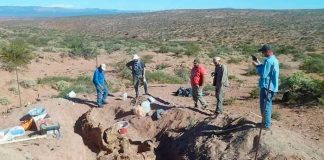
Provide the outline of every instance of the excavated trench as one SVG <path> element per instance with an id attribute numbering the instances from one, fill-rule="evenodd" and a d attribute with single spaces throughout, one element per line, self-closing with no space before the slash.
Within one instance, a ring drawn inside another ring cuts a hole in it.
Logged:
<path id="1" fill-rule="evenodd" d="M 131 160 L 135 159 L 139 160 L 143 159 L 148 160 L 178 160 L 191 159 L 193 160 L 200 159 L 204 160 L 209 159 L 251 159 L 254 157 L 259 129 L 255 123 L 245 118 L 232 115 L 223 115 L 216 117 L 206 115 L 199 113 L 192 109 L 184 107 L 169 108 L 160 120 L 154 120 L 151 116 L 143 117 L 137 117 L 128 113 L 128 111 L 113 111 L 108 115 L 127 115 L 125 120 L 128 122 L 127 134 L 122 136 L 118 132 L 114 127 L 117 124 L 115 119 L 107 118 L 107 114 L 97 109 L 91 109 L 80 117 L 76 124 L 76 132 L 80 134 L 83 138 L 84 142 L 93 152 L 97 153 L 97 159 L 102 160 Z M 288 158 L 295 159 L 308 157 L 307 151 L 303 154 L 291 152 L 298 148 L 300 150 L 309 146 L 302 146 L 302 142 L 291 143 L 285 148 L 287 141 L 279 138 L 284 132 L 270 131 L 262 134 L 266 140 L 260 142 L 259 159 L 275 159 Z M 310 150 L 310 154 L 315 153 Z M 293 136 L 289 134 L 286 136 Z M 194 123 L 192 119 L 195 119 Z"/>
<path id="2" fill-rule="evenodd" d="M 197 145 L 202 145 L 205 143 L 197 144 L 197 142 L 204 139 L 206 140 L 214 136 L 219 139 L 219 143 L 225 146 L 229 143 L 232 136 L 226 133 L 213 133 L 213 131 L 220 131 L 231 128 L 250 123 L 251 127 L 239 128 L 241 130 L 247 130 L 253 127 L 252 122 L 246 120 L 231 118 L 227 116 L 215 118 L 204 115 L 197 114 L 195 111 L 185 108 L 173 108 L 168 110 L 166 114 L 159 120 L 154 121 L 151 117 L 131 117 L 129 120 L 128 134 L 122 137 L 114 127 L 117 122 L 106 122 L 98 119 L 100 112 L 95 109 L 91 109 L 80 117 L 77 123 L 79 127 L 78 133 L 82 136 L 85 144 L 94 152 L 98 153 L 98 159 L 156 159 L 160 160 L 195 159 L 204 159 L 208 158 L 208 153 L 204 150 L 204 146 L 197 147 Z M 221 150 L 226 150 L 226 146 L 218 149 Z M 197 118 L 195 122 L 191 120 L 193 117 Z M 235 132 L 235 130 L 227 132 Z M 106 126 L 102 124 L 108 124 Z"/>

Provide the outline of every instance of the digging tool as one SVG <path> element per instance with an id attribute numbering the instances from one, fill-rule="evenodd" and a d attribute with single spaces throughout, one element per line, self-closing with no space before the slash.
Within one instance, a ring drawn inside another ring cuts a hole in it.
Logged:
<path id="1" fill-rule="evenodd" d="M 266 92 L 266 97 L 265 97 L 266 99 L 264 101 L 264 106 L 266 107 L 267 102 L 268 100 L 270 85 L 272 79 L 272 75 L 274 67 L 274 65 L 271 65 L 270 72 L 270 76 L 269 81 Z M 257 158 L 259 147 L 261 137 L 262 129 L 264 127 L 260 126 L 259 137 L 258 135 L 257 145 L 255 157 L 255 160 L 257 160 Z M 262 119 L 261 124 L 262 124 L 264 116 L 265 115 L 262 115 Z"/>

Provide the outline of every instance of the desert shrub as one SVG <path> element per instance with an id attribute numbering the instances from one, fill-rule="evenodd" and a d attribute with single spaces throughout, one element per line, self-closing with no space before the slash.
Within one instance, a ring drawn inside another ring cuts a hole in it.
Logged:
<path id="1" fill-rule="evenodd" d="M 57 82 L 56 81 L 55 85 L 52 86 L 52 88 L 53 88 L 60 91 L 67 89 L 69 86 L 70 88 L 70 83 L 63 80 L 61 80 Z"/>
<path id="2" fill-rule="evenodd" d="M 73 80 L 72 78 L 64 76 L 48 76 L 50 77 L 39 78 L 37 81 L 38 84 L 46 84 L 55 85 L 55 83 L 59 81 L 72 82 Z"/>
<path id="3" fill-rule="evenodd" d="M 121 88 L 124 84 L 121 82 L 117 80 L 110 80 L 106 83 L 108 83 L 109 92 L 113 92 L 112 93 L 120 91 Z"/>
<path id="4" fill-rule="evenodd" d="M 33 80 L 23 80 L 19 82 L 20 86 L 22 86 L 22 87 L 27 89 L 28 88 L 35 87 L 37 85 L 37 81 Z"/>
<path id="5" fill-rule="evenodd" d="M 45 84 L 50 85 L 53 87 L 54 85 L 58 89 L 59 93 L 57 97 L 61 97 L 65 98 L 70 91 L 74 91 L 76 93 L 91 93 L 95 92 L 95 88 L 93 85 L 92 81 L 92 77 L 84 75 L 82 75 L 74 79 L 67 77 L 46 77 L 42 79 L 38 79 L 38 83 L 41 84 Z"/>
<path id="6" fill-rule="evenodd" d="M 233 52 L 233 49 L 226 46 L 213 46 L 215 47 L 211 48 L 207 54 L 210 58 L 217 57 L 215 56 L 227 55 Z"/>
<path id="7" fill-rule="evenodd" d="M 158 51 L 160 53 L 168 53 L 170 50 L 168 46 L 167 45 L 164 45 L 160 46 L 160 47 Z"/>
<path id="8" fill-rule="evenodd" d="M 316 50 L 313 46 L 309 45 L 308 44 L 305 48 L 306 51 L 311 52 L 315 52 Z"/>
<path id="9" fill-rule="evenodd" d="M 0 105 L 7 105 L 11 104 L 10 100 L 6 97 L 0 97 Z"/>
<path id="10" fill-rule="evenodd" d="M 181 68 L 177 68 L 174 70 L 175 74 L 176 75 L 181 78 L 184 82 L 188 82 L 190 78 L 190 70 L 186 68 L 180 67 Z"/>
<path id="11" fill-rule="evenodd" d="M 183 79 L 175 75 L 172 75 L 160 70 L 153 72 L 147 71 L 146 73 L 146 77 L 148 80 L 150 82 L 170 84 L 181 84 L 185 82 Z"/>
<path id="12" fill-rule="evenodd" d="M 145 64 L 151 63 L 155 62 L 153 60 L 153 55 L 146 55 L 142 56 L 141 61 L 142 59 Z"/>
<path id="13" fill-rule="evenodd" d="M 260 93 L 260 91 L 258 87 L 256 87 L 252 89 L 249 93 L 249 97 L 255 99 L 259 97 Z"/>
<path id="14" fill-rule="evenodd" d="M 226 63 L 237 63 L 235 64 L 242 62 L 243 59 L 239 57 L 230 57 L 230 59 L 226 61 L 228 62 Z"/>
<path id="15" fill-rule="evenodd" d="M 104 45 L 104 49 L 108 52 L 106 53 L 113 53 L 113 52 L 121 50 L 123 47 L 123 45 L 118 43 L 117 44 L 111 43 L 107 43 Z"/>
<path id="16" fill-rule="evenodd" d="M 126 67 L 127 62 L 126 60 L 122 60 L 122 61 L 117 62 L 114 66 L 115 69 L 119 72 L 118 75 L 120 78 L 125 79 L 131 80 L 132 76 L 131 70 Z"/>
<path id="17" fill-rule="evenodd" d="M 64 45 L 65 43 L 66 47 L 70 49 L 70 53 L 75 56 L 78 56 L 86 58 L 91 58 L 95 57 L 98 53 L 97 49 L 96 51 L 96 46 L 92 45 L 91 45 L 89 41 L 83 38 L 79 37 L 69 37 L 64 40 Z"/>
<path id="18" fill-rule="evenodd" d="M 188 43 L 184 46 L 185 49 L 184 54 L 190 56 L 197 56 L 199 53 L 201 49 L 200 49 L 199 45 L 196 44 L 192 42 Z"/>
<path id="19" fill-rule="evenodd" d="M 284 63 L 280 63 L 279 65 L 280 69 L 290 69 L 292 67 Z"/>
<path id="20" fill-rule="evenodd" d="M 256 68 L 254 66 L 250 65 L 246 71 L 245 75 L 244 73 L 243 75 L 248 76 L 258 75 Z"/>
<path id="21" fill-rule="evenodd" d="M 294 74 L 284 79 L 283 80 L 281 86 L 280 84 L 280 89 L 284 92 L 285 92 L 283 100 L 291 104 L 304 104 L 312 102 L 319 103 L 321 99 L 324 94 L 324 80 L 320 80 L 314 79 L 310 77 L 303 73 L 294 73 Z"/>
<path id="22" fill-rule="evenodd" d="M 239 45 L 236 49 L 240 52 L 242 53 L 240 54 L 246 55 L 250 55 L 257 52 L 257 51 L 260 47 L 260 46 L 249 44 L 243 44 Z"/>
<path id="23" fill-rule="evenodd" d="M 271 115 L 272 119 L 279 121 L 281 118 L 281 117 L 280 113 L 276 110 L 272 113 L 272 117 Z"/>
<path id="24" fill-rule="evenodd" d="M 312 54 L 307 58 L 306 58 L 300 68 L 301 69 L 307 71 L 305 72 L 314 73 L 324 73 L 324 54 Z"/>
<path id="25" fill-rule="evenodd" d="M 14 93 L 12 94 L 18 95 L 18 88 L 13 86 L 9 88 L 8 87 L 8 91 L 10 91 Z"/>
<path id="26" fill-rule="evenodd" d="M 285 55 L 290 54 L 294 55 L 299 53 L 300 51 L 296 48 L 294 46 L 284 45 L 275 45 L 277 46 L 272 46 L 274 47 L 273 49 L 276 55 L 284 54 Z"/>
<path id="27" fill-rule="evenodd" d="M 235 103 L 236 99 L 235 97 L 230 97 L 229 99 L 225 99 L 224 101 L 224 105 L 231 105 Z"/>
<path id="28" fill-rule="evenodd" d="M 205 85 L 203 89 L 204 92 L 208 92 L 215 91 L 215 87 L 211 84 L 209 84 L 209 83 Z"/>
<path id="29" fill-rule="evenodd" d="M 229 75 L 228 78 L 230 80 L 238 80 L 238 78 L 234 75 Z"/>
<path id="30" fill-rule="evenodd" d="M 166 68 L 170 67 L 170 65 L 166 63 L 160 63 L 162 64 L 158 64 L 156 67 L 157 70 L 162 70 Z"/>

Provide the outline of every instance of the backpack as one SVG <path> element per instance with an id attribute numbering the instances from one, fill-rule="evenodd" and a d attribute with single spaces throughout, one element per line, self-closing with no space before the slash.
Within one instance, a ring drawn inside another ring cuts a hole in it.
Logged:
<path id="1" fill-rule="evenodd" d="M 178 96 L 187 97 L 191 97 L 192 96 L 192 92 L 191 88 L 187 88 L 181 87 L 177 90 L 176 95 Z"/>

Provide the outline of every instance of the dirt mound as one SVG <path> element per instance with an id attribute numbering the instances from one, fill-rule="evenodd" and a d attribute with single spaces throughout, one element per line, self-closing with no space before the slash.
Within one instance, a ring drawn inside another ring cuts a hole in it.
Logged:
<path id="1" fill-rule="evenodd" d="M 154 119 L 154 115 L 143 117 L 136 117 L 130 114 L 123 118 L 129 122 L 128 132 L 126 136 L 121 136 L 114 127 L 118 120 L 114 115 L 120 113 L 129 113 L 119 108 L 109 113 L 103 112 L 99 109 L 92 109 L 80 117 L 81 133 L 86 145 L 98 154 L 97 159 L 104 159 L 178 159 L 252 159 L 255 154 L 256 146 L 259 130 L 258 124 L 245 118 L 233 115 L 221 115 L 217 117 L 208 116 L 193 109 L 184 107 L 166 108 L 166 112 L 159 121 Z M 312 147 L 297 134 L 281 128 L 273 127 L 271 131 L 263 131 L 260 143 L 259 158 L 262 159 L 321 159 L 324 155 L 323 149 Z M 98 117 L 106 117 L 102 119 Z"/>

